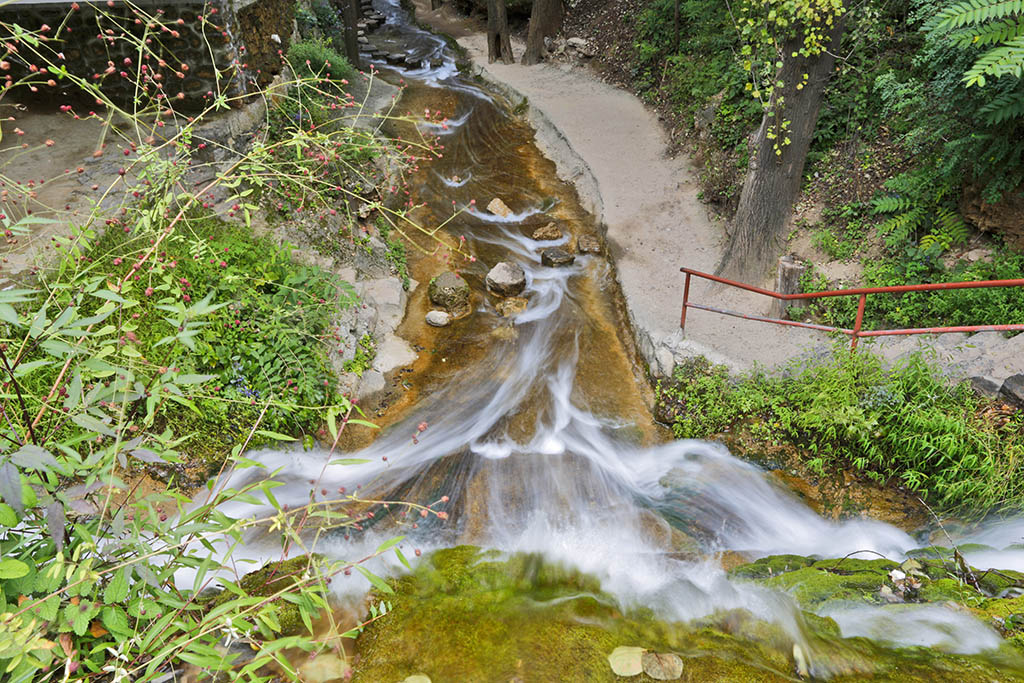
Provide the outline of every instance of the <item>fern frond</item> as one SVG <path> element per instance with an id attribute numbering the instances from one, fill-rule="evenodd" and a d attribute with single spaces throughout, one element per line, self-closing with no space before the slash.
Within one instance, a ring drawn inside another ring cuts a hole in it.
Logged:
<path id="1" fill-rule="evenodd" d="M 1024 0 L 966 0 L 952 5 L 938 12 L 929 24 L 928 29 L 947 30 L 1015 16 L 1024 12 Z"/>
<path id="2" fill-rule="evenodd" d="M 967 86 L 975 85 L 984 86 L 986 82 L 986 76 L 1000 77 L 1006 75 L 1012 75 L 1019 78 L 1024 76 L 1024 36 L 1019 36 L 998 47 L 989 50 L 977 60 L 965 74 L 963 80 Z"/>
<path id="3" fill-rule="evenodd" d="M 1024 18 L 1002 20 L 975 27 L 966 27 L 952 32 L 949 37 L 955 45 L 962 48 L 974 46 L 983 47 L 994 45 L 1008 41 L 1020 36 L 1024 35 Z"/>
<path id="4" fill-rule="evenodd" d="M 978 109 L 978 113 L 988 125 L 996 125 L 1008 120 L 1024 116 L 1024 92 L 1011 92 L 1001 94 L 985 105 Z"/>
<path id="5" fill-rule="evenodd" d="M 894 195 L 886 195 L 873 198 L 871 212 L 874 215 L 904 212 L 912 206 L 913 202 L 905 197 Z"/>
<path id="6" fill-rule="evenodd" d="M 910 210 L 893 217 L 879 226 L 878 233 L 886 236 L 886 245 L 891 249 L 898 248 L 909 241 L 920 226 L 924 217 L 924 211 L 922 207 L 916 206 Z"/>

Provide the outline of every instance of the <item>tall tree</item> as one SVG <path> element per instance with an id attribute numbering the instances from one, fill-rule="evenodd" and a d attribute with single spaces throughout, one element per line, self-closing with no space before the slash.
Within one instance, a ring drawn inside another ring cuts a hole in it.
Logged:
<path id="1" fill-rule="evenodd" d="M 730 234 L 730 241 L 716 272 L 733 278 L 759 280 L 766 274 L 780 252 L 784 230 L 800 188 L 803 171 L 827 83 L 833 71 L 845 21 L 845 13 L 839 0 L 769 0 L 758 4 L 761 17 L 744 17 L 744 31 L 758 46 L 744 48 L 745 66 L 754 76 L 749 88 L 763 102 L 765 109 L 761 124 L 751 142 L 751 157 Z M 753 56 L 759 51 L 769 57 L 759 66 Z"/>
<path id="2" fill-rule="evenodd" d="M 500 59 L 505 64 L 515 63 L 510 41 L 505 0 L 488 0 L 487 4 L 488 10 L 487 31 L 488 53 L 488 62 L 492 63 Z"/>
<path id="3" fill-rule="evenodd" d="M 353 67 L 357 69 L 362 69 L 362 61 L 359 54 L 359 50 L 357 38 L 357 31 L 358 13 L 357 0 L 335 0 L 336 6 L 340 6 L 344 27 L 343 31 L 346 56 Z"/>
<path id="4" fill-rule="evenodd" d="M 533 65 L 540 62 L 544 49 L 544 40 L 549 37 L 553 37 L 561 30 L 564 16 L 563 0 L 534 0 L 531 12 L 526 46 L 521 61 L 523 65 Z"/>

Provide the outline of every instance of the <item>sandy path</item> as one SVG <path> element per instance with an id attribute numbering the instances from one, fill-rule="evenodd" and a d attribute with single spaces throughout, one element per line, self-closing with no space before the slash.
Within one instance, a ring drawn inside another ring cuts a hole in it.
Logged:
<path id="1" fill-rule="evenodd" d="M 773 367 L 825 343 L 824 337 L 816 332 L 774 326 L 693 310 L 689 311 L 685 338 L 678 328 L 684 277 L 678 270 L 683 265 L 712 272 L 726 240 L 723 224 L 710 218 L 697 196 L 696 170 L 685 156 L 668 157 L 666 139 L 657 118 L 634 96 L 600 81 L 586 66 L 547 62 L 534 66 L 487 64 L 485 36 L 450 15 L 420 10 L 417 17 L 455 36 L 468 53 L 481 75 L 505 89 L 512 99 L 528 99 L 531 121 L 537 130 L 537 142 L 546 155 L 556 162 L 561 177 L 575 183 L 585 206 L 603 222 L 642 354 L 655 373 L 668 374 L 674 361 L 698 353 L 741 370 L 757 364 Z M 763 297 L 708 286 L 697 279 L 691 287 L 691 300 L 751 313 L 766 314 L 770 303 Z M 522 45 L 513 44 L 516 55 L 522 54 Z"/>

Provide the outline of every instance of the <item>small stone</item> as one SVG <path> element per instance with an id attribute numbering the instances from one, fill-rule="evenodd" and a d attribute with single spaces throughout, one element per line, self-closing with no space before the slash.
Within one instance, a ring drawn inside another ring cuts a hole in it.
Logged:
<path id="1" fill-rule="evenodd" d="M 485 283 L 489 291 L 500 296 L 516 296 L 522 292 L 526 283 L 525 274 L 522 268 L 517 264 L 509 262 L 500 262 L 493 267 L 485 278 Z"/>
<path id="2" fill-rule="evenodd" d="M 451 323 L 452 319 L 451 315 L 448 312 L 439 310 L 432 310 L 425 315 L 426 324 L 436 327 L 446 327 Z"/>
<path id="3" fill-rule="evenodd" d="M 601 242 L 596 236 L 590 235 L 581 235 L 577 241 L 577 251 L 582 254 L 600 254 L 602 250 Z"/>
<path id="4" fill-rule="evenodd" d="M 513 317 L 525 311 L 528 305 L 528 300 L 521 297 L 512 297 L 503 299 L 496 304 L 496 308 L 499 314 L 506 318 Z"/>
<path id="5" fill-rule="evenodd" d="M 549 267 L 559 267 L 571 265 L 575 259 L 574 255 L 561 248 L 550 248 L 544 250 L 541 255 L 542 264 Z"/>
<path id="6" fill-rule="evenodd" d="M 513 213 L 511 209 L 499 198 L 493 198 L 486 208 L 491 213 L 503 217 L 507 217 Z"/>
<path id="7" fill-rule="evenodd" d="M 428 295 L 431 302 L 443 307 L 454 317 L 460 317 L 470 312 L 470 288 L 467 282 L 452 271 L 446 271 L 430 281 L 428 288 Z"/>
<path id="8" fill-rule="evenodd" d="M 539 241 L 548 241 L 562 239 L 562 230 L 553 222 L 551 222 L 546 225 L 535 230 L 532 234 L 532 239 Z"/>
<path id="9" fill-rule="evenodd" d="M 1024 374 L 1017 374 L 1009 377 L 1004 381 L 999 391 L 999 397 L 1007 403 L 1024 410 Z"/>

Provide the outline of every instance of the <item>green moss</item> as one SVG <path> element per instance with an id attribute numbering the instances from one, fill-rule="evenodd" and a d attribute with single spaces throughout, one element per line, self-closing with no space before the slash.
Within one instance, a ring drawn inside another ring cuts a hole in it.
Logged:
<path id="1" fill-rule="evenodd" d="M 393 581 L 392 613 L 368 626 L 357 642 L 359 656 L 354 681 L 398 681 L 416 672 L 440 681 L 618 681 L 609 668 L 606 655 L 621 644 L 680 654 L 684 659 L 684 680 L 746 683 L 795 680 L 791 641 L 779 626 L 760 621 L 743 609 L 717 613 L 690 625 L 660 621 L 649 609 L 624 610 L 601 591 L 596 578 L 544 561 L 536 555 L 519 554 L 505 559 L 495 552 L 464 546 L 436 552 L 411 574 Z M 896 652 L 879 647 L 864 639 L 842 639 L 833 620 L 806 614 L 807 632 L 837 681 L 885 680 L 908 681 L 956 680 L 963 683 L 1013 679 L 979 659 L 946 655 L 922 648 Z M 788 567 L 804 564 L 767 581 L 778 581 L 807 572 L 834 580 L 850 579 L 807 566 L 809 559 L 792 557 L 761 564 Z M 879 582 L 879 565 L 869 565 L 858 575 Z M 651 681 L 643 674 L 630 681 Z"/>
<path id="2" fill-rule="evenodd" d="M 818 567 L 808 567 L 780 575 L 765 581 L 766 585 L 782 589 L 791 593 L 800 605 L 808 609 L 816 609 L 824 603 L 837 600 L 876 603 L 882 602 L 877 592 L 885 581 L 885 575 L 871 571 L 844 574 Z"/>
<path id="3" fill-rule="evenodd" d="M 736 567 L 729 572 L 730 577 L 734 578 L 757 579 L 768 578 L 809 566 L 814 561 L 802 556 L 785 554 L 783 555 L 776 555 L 760 558 L 754 562 Z"/>

